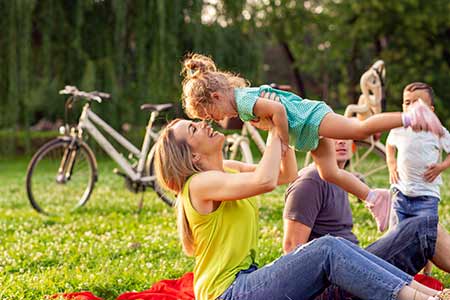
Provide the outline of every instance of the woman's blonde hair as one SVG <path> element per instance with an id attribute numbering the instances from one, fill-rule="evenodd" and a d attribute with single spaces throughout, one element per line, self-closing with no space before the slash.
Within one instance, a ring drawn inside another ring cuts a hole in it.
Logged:
<path id="1" fill-rule="evenodd" d="M 213 60 L 209 57 L 199 54 L 193 54 L 191 53 L 186 56 L 183 62 L 183 66 L 181 74 L 185 77 L 182 83 L 182 98 L 183 106 L 187 115 L 191 118 L 203 118 L 203 116 L 207 115 L 212 103 L 212 99 L 211 95 L 213 92 L 225 90 L 233 88 L 249 86 L 248 81 L 236 74 L 229 72 L 218 70 Z"/>
<path id="2" fill-rule="evenodd" d="M 185 211 L 181 192 L 186 181 L 190 176 L 201 171 L 192 161 L 192 152 L 186 140 L 176 140 L 173 133 L 172 126 L 181 120 L 175 119 L 167 125 L 167 126 L 162 132 L 156 144 L 154 162 L 155 173 L 160 186 L 177 194 L 177 200 L 176 204 L 177 210 L 177 225 L 178 231 L 184 252 L 191 257 L 194 253 L 194 242 L 192 232 L 187 219 Z"/>

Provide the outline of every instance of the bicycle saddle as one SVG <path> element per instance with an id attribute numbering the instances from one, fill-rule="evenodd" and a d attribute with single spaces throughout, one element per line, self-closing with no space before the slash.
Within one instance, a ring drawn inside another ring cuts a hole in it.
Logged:
<path id="1" fill-rule="evenodd" d="M 161 112 L 169 109 L 173 107 L 173 104 L 167 103 L 165 104 L 142 104 L 139 108 L 143 111 L 156 111 Z"/>

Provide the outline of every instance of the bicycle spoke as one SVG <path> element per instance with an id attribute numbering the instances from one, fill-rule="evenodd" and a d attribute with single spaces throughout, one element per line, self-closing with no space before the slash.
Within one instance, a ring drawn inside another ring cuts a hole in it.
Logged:
<path id="1" fill-rule="evenodd" d="M 367 177 L 372 175 L 376 173 L 384 170 L 387 169 L 387 165 L 383 165 L 385 166 L 378 166 L 377 168 L 371 169 L 372 170 L 363 175 Z"/>
<path id="2" fill-rule="evenodd" d="M 357 146 L 357 150 L 354 154 L 350 166 L 350 171 L 359 174 L 369 186 L 388 187 L 389 183 L 388 180 L 388 176 L 387 167 L 385 159 L 385 154 L 382 145 L 380 146 L 375 143 L 371 143 L 366 141 L 356 141 Z"/>
<path id="3" fill-rule="evenodd" d="M 61 214 L 69 212 L 81 205 L 90 193 L 90 183 L 92 179 L 92 167 L 85 151 L 80 148 L 71 150 L 67 152 L 68 142 L 57 144 L 46 151 L 35 164 L 30 182 L 34 202 L 47 214 Z M 67 160 L 63 160 L 65 151 L 68 153 Z M 64 168 L 62 172 L 58 169 Z"/>

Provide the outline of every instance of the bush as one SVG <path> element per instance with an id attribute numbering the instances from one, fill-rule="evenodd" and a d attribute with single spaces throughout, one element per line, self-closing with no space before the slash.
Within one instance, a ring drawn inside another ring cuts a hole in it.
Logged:
<path id="1" fill-rule="evenodd" d="M 19 156 L 26 154 L 31 155 L 35 153 L 39 148 L 47 142 L 59 136 L 59 131 L 26 131 L 0 130 L 0 156 L 4 157 Z M 145 132 L 145 128 L 140 127 L 138 128 L 134 128 L 129 132 L 125 134 L 121 133 L 132 143 L 139 149 L 141 148 Z M 96 155 L 106 155 L 101 148 L 90 136 L 86 141 L 92 149 Z M 123 149 L 121 146 L 110 139 L 107 139 L 118 149 Z"/>

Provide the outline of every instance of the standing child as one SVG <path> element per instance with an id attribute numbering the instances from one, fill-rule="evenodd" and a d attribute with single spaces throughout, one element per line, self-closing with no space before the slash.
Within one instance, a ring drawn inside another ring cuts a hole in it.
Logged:
<path id="1" fill-rule="evenodd" d="M 440 186 L 442 182 L 440 173 L 450 167 L 450 154 L 444 161 L 440 161 L 441 151 L 450 152 L 450 134 L 446 129 L 442 128 L 444 134 L 440 137 L 428 132 L 415 132 L 408 128 L 398 128 L 391 130 L 387 140 L 387 160 L 390 176 L 390 180 L 394 194 L 393 201 L 393 213 L 391 217 L 391 226 L 409 217 L 422 216 L 438 216 L 438 204 L 440 200 Z M 421 99 L 434 112 L 434 97 L 432 88 L 427 83 L 415 82 L 405 86 L 403 93 L 403 112 L 409 111 L 412 105 Z M 428 265 L 424 271 L 430 273 L 432 265 Z"/>
<path id="2" fill-rule="evenodd" d="M 257 121 L 261 119 L 270 119 L 273 125 L 278 128 L 283 143 L 287 145 L 291 136 L 295 148 L 300 151 L 310 151 L 318 169 L 320 175 L 324 180 L 337 184 L 345 190 L 364 200 L 374 216 L 379 230 L 384 231 L 387 227 L 389 218 L 390 202 L 389 191 L 378 189 L 370 189 L 352 174 L 338 168 L 335 162 L 334 142 L 327 138 L 338 139 L 364 139 L 376 132 L 385 131 L 401 126 L 412 127 L 416 130 L 430 130 L 438 134 L 442 134 L 442 126 L 437 118 L 426 105 L 418 103 L 409 111 L 404 113 L 388 113 L 378 114 L 364 121 L 347 118 L 334 113 L 324 102 L 303 99 L 293 93 L 277 90 L 265 85 L 258 88 L 248 87 L 247 81 L 234 74 L 217 70 L 215 64 L 211 58 L 198 54 L 187 56 L 184 62 L 183 74 L 184 74 L 182 99 L 186 112 L 191 118 L 210 119 L 219 121 L 227 117 L 234 117 L 238 116 L 244 121 Z M 261 97 L 262 93 L 276 93 L 281 102 L 271 101 Z"/>

